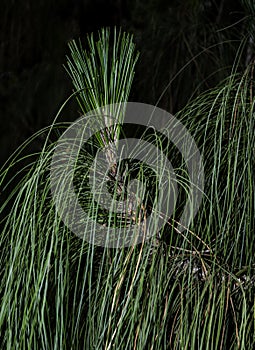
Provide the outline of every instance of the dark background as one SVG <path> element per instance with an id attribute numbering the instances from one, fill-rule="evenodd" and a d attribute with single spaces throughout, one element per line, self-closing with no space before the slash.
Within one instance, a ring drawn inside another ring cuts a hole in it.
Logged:
<path id="1" fill-rule="evenodd" d="M 150 0 L 113 1 L 109 0 L 54 0 L 26 0 L 22 1 L 12 0 L 2 0 L 1 4 L 0 21 L 0 126 L 0 166 L 23 141 L 43 127 L 51 124 L 60 106 L 72 91 L 71 83 L 63 67 L 68 53 L 67 42 L 74 38 L 85 38 L 87 33 L 96 32 L 103 26 L 120 27 L 134 34 L 134 40 L 141 54 L 136 69 L 136 75 L 130 100 L 156 104 L 174 114 L 183 107 L 189 99 L 214 86 L 230 73 L 237 55 L 241 58 L 237 68 L 241 73 L 253 58 L 254 50 L 254 8 L 253 1 L 243 0 L 184 0 L 180 1 Z M 78 117 L 77 106 L 70 104 L 62 115 L 62 120 L 74 120 Z M 165 93 L 161 96 L 164 89 L 170 81 L 172 81 Z"/>

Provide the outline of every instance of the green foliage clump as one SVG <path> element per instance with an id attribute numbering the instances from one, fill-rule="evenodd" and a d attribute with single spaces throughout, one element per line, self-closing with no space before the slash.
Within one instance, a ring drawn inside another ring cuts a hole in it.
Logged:
<path id="1" fill-rule="evenodd" d="M 254 259 L 254 216 L 255 196 L 254 192 L 255 144 L 253 64 L 250 64 L 243 75 L 233 74 L 219 86 L 202 94 L 182 109 L 177 116 L 188 128 L 198 145 L 203 157 L 206 183 L 203 203 L 190 228 L 182 232 L 178 231 L 173 221 L 169 222 L 155 240 L 124 248 L 116 249 L 98 247 L 76 237 L 62 222 L 56 211 L 52 200 L 49 175 L 56 139 L 67 126 L 53 124 L 28 140 L 10 159 L 0 172 L 0 182 L 3 194 L 8 193 L 0 208 L 2 218 L 0 241 L 1 273 L 0 294 L 1 298 L 0 317 L 1 340 L 2 348 L 13 349 L 168 349 L 251 349 L 255 346 L 254 332 L 255 328 L 254 295 L 255 284 Z M 109 30 L 102 30 L 97 43 L 91 35 L 88 41 L 88 50 L 85 51 L 74 42 L 70 43 L 71 55 L 67 65 L 82 112 L 110 103 L 126 101 L 130 92 L 136 58 L 132 37 L 114 32 L 112 47 Z M 22 158 L 21 151 L 35 138 L 45 135 L 46 139 L 43 149 L 38 155 Z M 26 164 L 14 178 L 9 178 L 10 171 L 25 160 Z M 113 133 L 109 137 L 117 138 L 118 134 Z M 82 176 L 80 168 L 76 176 Z M 112 179 L 118 181 L 115 172 Z M 178 185 L 183 186 L 180 176 Z M 108 141 L 99 136 L 98 140 Z"/>

